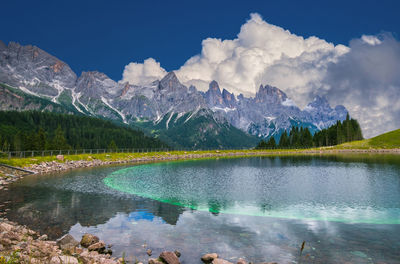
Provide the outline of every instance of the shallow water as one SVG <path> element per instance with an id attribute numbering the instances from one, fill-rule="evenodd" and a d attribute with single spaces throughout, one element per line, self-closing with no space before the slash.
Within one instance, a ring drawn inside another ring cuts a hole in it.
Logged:
<path id="1" fill-rule="evenodd" d="M 9 191 L 1 193 L 1 200 L 11 200 L 6 206 L 7 217 L 57 238 L 68 232 L 78 239 L 85 231 L 96 235 L 112 245 L 116 256 L 124 254 L 130 258 L 134 256 L 143 261 L 147 259 L 145 244 L 157 255 L 163 250 L 181 250 L 183 263 L 201 263 L 200 257 L 203 253 L 217 252 L 223 257 L 233 261 L 240 257 L 253 261 L 276 261 L 280 263 L 335 263 L 347 261 L 353 263 L 400 263 L 400 157 L 392 155 L 344 155 L 334 156 L 255 157 L 251 158 L 187 161 L 100 168 L 73 171 L 68 173 L 42 176 L 30 176 L 12 185 Z M 301 257 L 299 250 L 303 240 L 306 246 Z"/>

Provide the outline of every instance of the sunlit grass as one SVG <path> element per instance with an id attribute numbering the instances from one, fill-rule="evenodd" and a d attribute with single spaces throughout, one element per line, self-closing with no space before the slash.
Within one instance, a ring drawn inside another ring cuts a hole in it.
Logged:
<path id="1" fill-rule="evenodd" d="M 18 167 L 28 167 L 34 164 L 39 164 L 43 162 L 51 162 L 55 161 L 57 162 L 76 161 L 80 160 L 85 161 L 95 160 L 108 161 L 128 161 L 142 158 L 145 159 L 159 159 L 174 156 L 177 158 L 185 158 L 189 159 L 198 158 L 208 158 L 206 157 L 197 157 L 195 156 L 216 155 L 232 154 L 236 157 L 241 154 L 245 156 L 250 154 L 255 155 L 275 155 L 289 153 L 300 153 L 305 150 L 297 149 L 290 149 L 258 150 L 254 150 L 249 149 L 245 150 L 222 150 L 200 151 L 176 151 L 154 152 L 117 153 L 81 154 L 64 155 L 64 161 L 60 161 L 54 156 L 40 156 L 21 158 L 0 158 L 0 163 Z"/>
<path id="2" fill-rule="evenodd" d="M 350 142 L 339 145 L 334 148 L 342 149 L 340 148 L 347 149 L 347 148 L 354 149 L 391 149 L 400 148 L 400 129 L 398 129 L 378 136 L 370 139 L 363 140 Z"/>

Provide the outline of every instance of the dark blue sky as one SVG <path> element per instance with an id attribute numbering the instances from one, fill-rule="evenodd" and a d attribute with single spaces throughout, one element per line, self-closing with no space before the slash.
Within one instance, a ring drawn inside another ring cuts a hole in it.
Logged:
<path id="1" fill-rule="evenodd" d="M 149 57 L 155 58 L 167 71 L 179 68 L 187 59 L 196 54 L 200 53 L 202 40 L 208 37 L 227 38 L 234 38 L 251 13 L 256 11 L 269 23 L 288 29 L 293 33 L 306 37 L 313 35 L 331 42 L 346 44 L 353 38 L 359 37 L 363 34 L 377 34 L 383 31 L 392 32 L 397 39 L 400 32 L 400 1 L 320 1 L 250 1 L 219 0 L 185 1 L 156 1 L 152 0 L 142 1 L 28 1 L 3 1 L 1 5 L 0 26 L 0 39 L 5 42 L 16 41 L 22 44 L 34 44 L 69 64 L 78 75 L 83 71 L 92 70 L 102 71 L 115 80 L 120 80 L 125 65 L 132 61 L 140 62 Z"/>

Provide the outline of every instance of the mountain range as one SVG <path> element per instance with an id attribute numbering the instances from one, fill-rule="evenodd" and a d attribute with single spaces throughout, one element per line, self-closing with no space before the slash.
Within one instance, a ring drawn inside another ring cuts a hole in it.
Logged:
<path id="1" fill-rule="evenodd" d="M 308 127 L 312 133 L 328 127 L 345 118 L 348 112 L 344 106 L 331 107 L 325 97 L 317 97 L 302 110 L 281 90 L 267 84 L 261 85 L 254 97 L 246 97 L 242 94 L 237 96 L 225 89 L 221 89 L 216 81 L 210 82 L 207 92 L 198 91 L 194 86 L 187 87 L 180 82 L 174 72 L 170 72 L 160 80 L 154 81 L 146 85 L 138 85 L 116 82 L 103 73 L 95 71 L 84 72 L 78 77 L 67 64 L 37 47 L 29 45 L 23 46 L 12 41 L 7 45 L 0 41 L 0 110 L 44 110 L 67 113 L 89 115 L 121 122 L 137 127 L 175 147 L 206 148 L 250 147 L 255 145 L 260 138 L 279 137 L 285 130 L 289 130 L 292 126 Z"/>

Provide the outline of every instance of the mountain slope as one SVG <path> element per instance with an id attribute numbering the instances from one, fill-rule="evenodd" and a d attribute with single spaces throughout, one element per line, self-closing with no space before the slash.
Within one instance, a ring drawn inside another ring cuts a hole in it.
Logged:
<path id="1" fill-rule="evenodd" d="M 210 110 L 204 109 L 200 109 L 200 110 L 183 114 L 175 113 L 171 112 L 156 122 L 149 121 L 143 122 L 136 122 L 135 125 L 147 131 L 161 140 L 177 148 L 208 149 L 212 149 L 245 148 L 243 147 L 249 148 L 253 147 L 258 143 L 258 138 L 247 134 L 231 125 L 225 121 L 216 120 Z"/>

